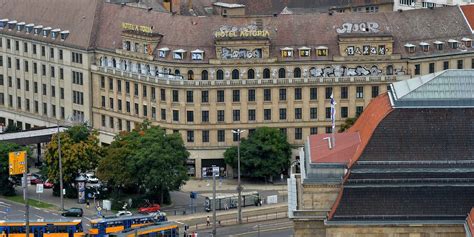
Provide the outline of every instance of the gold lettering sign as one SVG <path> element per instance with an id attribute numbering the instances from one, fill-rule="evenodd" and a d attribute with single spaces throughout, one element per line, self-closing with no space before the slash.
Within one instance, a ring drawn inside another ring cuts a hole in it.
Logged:
<path id="1" fill-rule="evenodd" d="M 149 26 L 145 26 L 137 25 L 129 23 L 122 23 L 122 29 L 124 30 L 128 30 L 140 32 L 147 33 L 153 33 L 152 28 Z"/>
<path id="2" fill-rule="evenodd" d="M 239 27 L 226 26 L 222 26 L 219 30 L 215 32 L 215 38 L 233 38 L 238 37 L 242 38 L 261 37 L 269 37 L 270 33 L 268 30 L 260 29 L 257 28 L 256 25 L 249 25 L 249 26 L 238 28 Z"/>

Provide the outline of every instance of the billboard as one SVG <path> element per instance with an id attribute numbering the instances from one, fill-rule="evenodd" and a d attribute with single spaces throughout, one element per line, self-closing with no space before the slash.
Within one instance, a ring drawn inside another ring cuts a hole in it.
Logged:
<path id="1" fill-rule="evenodd" d="M 14 175 L 23 174 L 26 170 L 26 151 L 19 151 L 15 152 L 10 152 L 9 155 L 9 175 Z"/>

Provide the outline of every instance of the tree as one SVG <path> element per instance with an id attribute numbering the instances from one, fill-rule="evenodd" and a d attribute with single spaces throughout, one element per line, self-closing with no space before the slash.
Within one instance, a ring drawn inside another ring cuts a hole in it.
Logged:
<path id="1" fill-rule="evenodd" d="M 358 118 L 358 116 L 354 118 L 347 118 L 344 123 L 345 124 L 341 124 L 341 126 L 338 132 L 343 132 L 347 130 L 354 125 Z"/>
<path id="2" fill-rule="evenodd" d="M 186 161 L 189 155 L 179 134 L 166 134 L 165 130 L 157 126 L 152 126 L 146 121 L 136 129 L 130 132 L 124 132 L 115 137 L 114 141 L 108 148 L 104 158 L 100 161 L 98 169 L 98 177 L 113 185 L 118 189 L 124 189 L 132 187 L 140 187 L 140 191 L 152 197 L 157 197 L 157 193 L 161 195 L 160 202 L 164 200 L 163 196 L 170 191 L 177 190 L 183 185 L 188 178 L 187 174 Z"/>
<path id="3" fill-rule="evenodd" d="M 95 130 L 91 130 L 84 124 L 76 125 L 63 132 L 59 133 L 61 145 L 63 176 L 64 187 L 70 190 L 80 172 L 84 172 L 95 169 L 102 154 L 102 149 L 99 145 L 98 132 Z M 55 184 L 59 184 L 59 166 L 58 143 L 58 134 L 53 134 L 51 141 L 47 146 L 45 153 L 45 161 L 48 172 L 48 178 L 52 180 Z M 76 193 L 67 191 L 66 194 L 70 197 L 74 197 Z"/>
<path id="4" fill-rule="evenodd" d="M 22 128 L 17 126 L 17 125 L 13 123 L 9 123 L 7 127 L 5 128 L 4 133 L 8 133 L 21 132 L 22 130 Z"/>
<path id="5" fill-rule="evenodd" d="M 249 139 L 242 138 L 240 147 L 241 163 L 241 174 L 246 177 L 261 178 L 268 178 L 272 179 L 273 176 L 278 175 L 288 168 L 290 164 L 291 152 L 292 147 L 288 142 L 286 136 L 277 129 L 276 128 L 262 127 L 257 129 L 247 138 Z M 235 169 L 237 168 L 237 147 L 234 146 L 227 149 L 224 154 L 225 162 Z"/>
<path id="6" fill-rule="evenodd" d="M 22 147 L 14 143 L 0 142 L 0 194 L 3 195 L 7 196 L 11 196 L 15 195 L 14 184 L 14 183 L 12 179 L 9 175 L 9 153 L 15 151 L 19 151 L 27 149 L 26 147 Z M 20 180 L 20 175 L 16 178 Z"/>

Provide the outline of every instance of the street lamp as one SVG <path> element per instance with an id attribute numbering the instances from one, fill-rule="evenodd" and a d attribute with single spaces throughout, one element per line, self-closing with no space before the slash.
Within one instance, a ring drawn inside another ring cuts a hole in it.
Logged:
<path id="1" fill-rule="evenodd" d="M 238 195 L 238 223 L 241 224 L 242 224 L 242 199 L 242 192 L 243 188 L 241 186 L 241 181 L 240 158 L 240 139 L 241 133 L 242 133 L 246 130 L 236 129 L 231 131 L 233 132 L 231 133 L 237 134 L 238 138 L 238 183 L 237 187 Z"/>

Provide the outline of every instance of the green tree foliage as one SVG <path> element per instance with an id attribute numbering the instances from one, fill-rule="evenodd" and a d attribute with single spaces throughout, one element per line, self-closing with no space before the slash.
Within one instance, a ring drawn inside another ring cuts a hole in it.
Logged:
<path id="1" fill-rule="evenodd" d="M 27 149 L 25 148 L 27 147 L 22 147 L 14 143 L 0 142 L 0 195 L 12 196 L 15 195 L 14 184 L 11 180 L 9 174 L 9 153 L 15 151 L 19 151 Z M 21 179 L 21 175 L 17 175 L 16 179 Z"/>
<path id="2" fill-rule="evenodd" d="M 9 123 L 11 124 L 7 124 L 9 125 L 5 128 L 4 133 L 11 133 L 18 132 L 22 131 L 21 127 L 19 127 L 15 124 L 13 123 Z"/>
<path id="3" fill-rule="evenodd" d="M 63 173 L 63 181 L 66 188 L 70 187 L 75 181 L 75 179 L 79 174 L 79 172 L 83 172 L 95 169 L 102 154 L 102 149 L 99 145 L 98 132 L 95 130 L 89 130 L 85 124 L 73 126 L 64 132 L 59 133 L 61 145 L 61 149 Z M 58 144 L 58 134 L 54 134 L 51 141 L 48 145 L 45 152 L 45 161 L 48 173 L 48 178 L 51 179 L 55 184 L 59 183 L 59 167 Z"/>
<path id="4" fill-rule="evenodd" d="M 347 118 L 343 124 L 341 124 L 341 126 L 339 130 L 339 132 L 343 132 L 347 130 L 354 125 L 357 120 L 358 117 L 354 117 L 356 118 Z"/>
<path id="5" fill-rule="evenodd" d="M 291 155 L 291 145 L 289 144 L 285 135 L 275 128 L 263 127 L 257 129 L 247 139 L 243 138 L 241 140 L 240 153 L 241 151 L 241 175 L 245 177 L 260 178 L 272 178 L 272 177 L 280 174 L 289 167 Z M 237 168 L 237 147 L 235 146 L 227 149 L 224 154 L 225 162 L 235 169 Z"/>
<path id="6" fill-rule="evenodd" d="M 130 189 L 130 187 L 140 187 L 139 190 L 152 197 L 157 198 L 157 194 L 161 194 L 161 200 L 163 200 L 163 193 L 179 189 L 185 182 L 188 178 L 187 174 L 186 161 L 189 155 L 179 134 L 166 134 L 164 130 L 157 126 L 152 126 L 146 121 L 136 129 L 130 132 L 124 132 L 118 135 L 109 147 L 108 147 L 104 158 L 99 162 L 98 173 L 99 178 L 105 181 L 119 189 Z"/>

